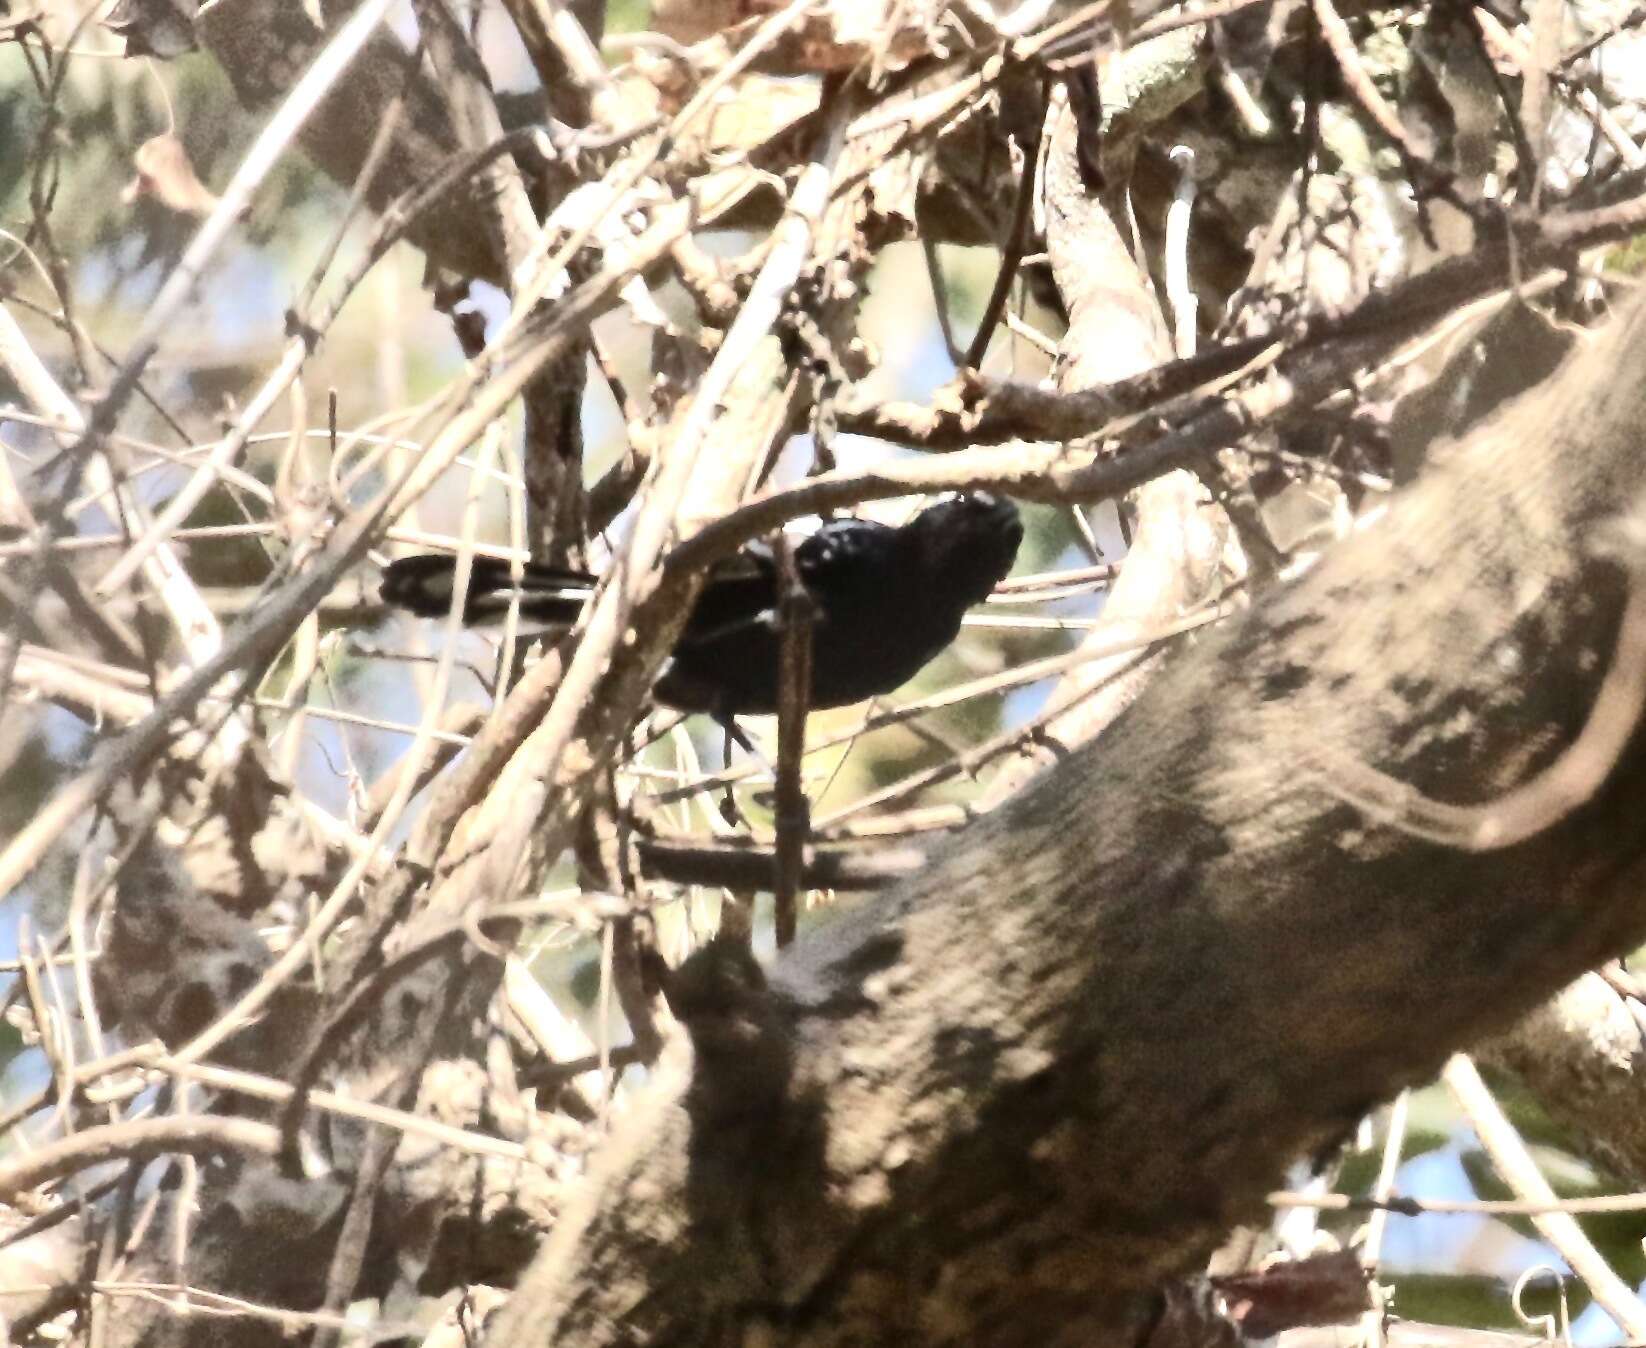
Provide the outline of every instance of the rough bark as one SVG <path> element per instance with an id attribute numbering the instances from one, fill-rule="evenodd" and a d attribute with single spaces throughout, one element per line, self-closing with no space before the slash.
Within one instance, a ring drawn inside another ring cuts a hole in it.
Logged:
<path id="1" fill-rule="evenodd" d="M 1484 1045 L 1477 1055 L 1483 1062 L 1514 1071 L 1558 1121 L 1572 1129 L 1573 1145 L 1626 1182 L 1638 1187 L 1646 1175 L 1646 1122 L 1642 1113 L 1642 1072 L 1646 1065 L 1640 1003 L 1616 990 L 1601 976 L 1588 973 L 1515 1025 L 1510 1032 Z"/>
<path id="2" fill-rule="evenodd" d="M 378 170 L 366 186 L 366 199 L 374 209 L 385 209 L 408 184 L 430 181 L 458 149 L 458 139 L 440 89 L 417 68 L 403 44 L 392 33 L 382 32 L 374 38 L 348 78 L 336 87 L 301 133 L 301 145 L 326 175 L 343 184 L 354 185 L 369 160 L 387 110 L 399 101 L 400 116 Z M 325 37 L 300 6 L 270 6 L 238 0 L 222 0 L 204 9 L 195 25 L 196 38 L 219 61 L 243 106 L 260 109 L 276 99 L 306 66 Z M 439 201 L 407 230 L 407 238 L 437 262 L 463 275 L 501 282 L 507 274 L 503 241 L 494 227 L 496 183 L 488 181 Z"/>
<path id="3" fill-rule="evenodd" d="M 1331 551 L 1315 569 L 1173 663 L 1103 736 L 957 838 L 921 876 L 800 943 L 763 991 L 733 955 L 714 951 L 685 976 L 696 1066 L 677 1066 L 617 1140 L 488 1340 L 509 1345 L 738 1342 L 1075 1344 L 1135 1342 L 1149 1329 L 1162 1281 L 1195 1265 L 1232 1223 L 1251 1218 L 1291 1157 L 1328 1145 L 1378 1099 L 1433 1072 L 1449 1050 L 1500 1029 L 1578 973 L 1646 933 L 1639 894 L 1646 841 L 1636 824 L 1646 790 L 1646 759 L 1638 733 L 1595 797 L 1525 843 L 1470 853 L 1429 842 L 1347 803 L 1324 763 L 1358 761 L 1449 803 L 1487 803 L 1553 760 L 1580 729 L 1612 652 L 1626 580 L 1585 545 L 1646 486 L 1636 439 L 1646 361 L 1646 309 L 1638 306 L 1566 364 L 1553 382 L 1486 423 L 1397 500 L 1382 521 Z"/>

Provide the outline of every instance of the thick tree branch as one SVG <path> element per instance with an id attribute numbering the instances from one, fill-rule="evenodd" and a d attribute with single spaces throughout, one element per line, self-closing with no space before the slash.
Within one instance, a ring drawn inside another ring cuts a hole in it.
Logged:
<path id="1" fill-rule="evenodd" d="M 340 184 L 354 185 L 368 160 L 385 109 L 399 97 L 405 109 L 402 124 L 396 127 L 382 166 L 367 186 L 367 200 L 374 210 L 385 210 L 407 185 L 431 180 L 460 144 L 440 88 L 421 71 L 397 36 L 384 32 L 371 39 L 349 79 L 333 90 L 301 132 L 302 146 L 327 175 Z M 195 27 L 198 38 L 222 66 L 243 105 L 256 109 L 270 102 L 289 82 L 290 72 L 302 69 L 323 37 L 301 7 L 263 5 L 256 0 L 222 0 L 203 11 Z M 494 213 L 463 193 L 441 200 L 407 231 L 411 240 L 437 262 L 463 275 L 502 282 L 509 274 Z"/>

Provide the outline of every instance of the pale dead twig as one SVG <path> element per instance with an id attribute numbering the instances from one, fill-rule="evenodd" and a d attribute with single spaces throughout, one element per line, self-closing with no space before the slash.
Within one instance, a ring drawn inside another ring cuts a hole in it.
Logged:
<path id="1" fill-rule="evenodd" d="M 221 629 L 173 550 L 168 547 L 149 556 L 143 571 L 160 598 L 183 646 L 196 666 L 212 656 L 221 646 Z M 88 424 L 75 403 L 48 370 L 9 311 L 0 304 L 0 362 L 40 413 L 64 425 L 70 434 L 84 437 Z M 118 514 L 125 519 L 145 520 L 148 514 L 130 488 L 116 478 L 104 453 L 91 454 L 84 468 L 96 490 L 114 495 Z M 42 533 L 29 542 L 44 543 L 47 536 Z"/>
<path id="2" fill-rule="evenodd" d="M 1646 154 L 1592 91 L 1581 86 L 1568 93 L 1579 109 L 1589 118 L 1629 169 L 1646 168 Z M 1483 6 L 1473 6 L 1471 12 L 1487 42 L 1497 54 L 1524 73 L 1534 68 L 1531 50 Z"/>
<path id="3" fill-rule="evenodd" d="M 112 427 L 146 366 L 200 282 L 209 263 L 249 207 L 256 191 L 314 112 L 327 91 L 342 77 L 390 9 L 393 0 L 367 0 L 340 26 L 261 131 L 222 194 L 217 206 L 202 224 L 152 302 L 120 368 L 89 423 L 83 439 L 68 452 L 75 457 Z"/>
<path id="4" fill-rule="evenodd" d="M 1385 1141 L 1378 1172 L 1371 1191 L 1371 1198 L 1378 1203 L 1386 1202 L 1392 1195 L 1404 1149 L 1410 1110 L 1410 1088 L 1400 1092 L 1388 1110 Z M 1365 1237 L 1360 1247 L 1362 1262 L 1367 1268 L 1376 1269 L 1379 1260 L 1383 1236 L 1386 1230 L 1386 1210 L 1379 1209 L 1373 1212 L 1367 1224 Z"/>
<path id="5" fill-rule="evenodd" d="M 232 1318 L 268 1319 L 292 1334 L 311 1328 L 335 1329 L 346 1336 L 357 1335 L 373 1342 L 416 1335 L 417 1327 L 383 1320 L 369 1324 L 340 1315 L 296 1311 L 256 1303 L 201 1287 L 178 1282 L 131 1281 L 118 1279 L 94 1278 L 82 1286 L 98 1298 L 129 1298 L 154 1302 L 181 1316 L 199 1315 Z M 54 1290 L 51 1284 L 21 1284 L 0 1289 L 0 1296 L 31 1296 Z"/>
<path id="6" fill-rule="evenodd" d="M 273 1158 L 280 1138 L 274 1126 L 251 1120 L 195 1115 L 186 1117 L 131 1121 L 89 1128 L 44 1145 L 28 1154 L 0 1163 L 0 1202 L 11 1202 L 31 1190 L 110 1161 L 151 1158 L 166 1153 L 183 1152 L 204 1155 L 232 1152 Z"/>
<path id="7" fill-rule="evenodd" d="M 1325 1211 L 1384 1213 L 1413 1217 L 1429 1215 L 1503 1216 L 1534 1216 L 1553 1213 L 1587 1216 L 1646 1211 L 1646 1192 L 1561 1198 L 1553 1195 L 1548 1199 L 1524 1198 L 1501 1200 L 1415 1198 L 1397 1195 L 1384 1196 L 1331 1193 L 1322 1194 L 1273 1191 L 1265 1200 L 1278 1209 L 1313 1208 Z"/>
<path id="8" fill-rule="evenodd" d="M 159 1049 L 157 1044 L 150 1043 L 119 1051 L 95 1062 L 82 1063 L 76 1070 L 73 1079 L 74 1091 L 82 1091 L 91 1083 L 106 1075 L 128 1070 L 149 1061 Z M 50 1098 L 50 1091 L 46 1088 L 40 1088 L 20 1100 L 0 1116 L 0 1135 L 9 1134 L 18 1124 L 44 1107 Z"/>
<path id="9" fill-rule="evenodd" d="M 152 1042 L 77 1065 L 66 1075 L 68 1098 L 84 1095 L 91 1102 L 111 1106 L 144 1093 L 156 1079 L 167 1077 L 274 1103 L 288 1102 L 295 1092 L 288 1083 L 260 1074 L 183 1060 Z M 515 1161 L 528 1160 L 526 1148 L 516 1142 L 455 1127 L 430 1118 L 347 1095 L 319 1089 L 309 1092 L 305 1103 L 320 1111 L 391 1127 L 405 1134 L 427 1138 L 476 1156 L 487 1155 Z M 45 1105 L 48 1093 L 44 1089 L 20 1104 L 6 1116 L 8 1129 Z M 576 1058 L 587 1041 L 555 1039 L 553 1057 Z M 535 916 L 575 915 L 576 905 L 551 906 L 538 903 L 530 909 Z M 90 1147 L 94 1158 L 64 1169 L 63 1175 L 107 1160 L 100 1141 Z M 4 1193 L 5 1168 L 0 1165 L 0 1193 Z M 23 1183 L 20 1190 L 36 1186 Z M 99 1084 L 114 1077 L 110 1085 Z"/>
<path id="10" fill-rule="evenodd" d="M 14 686 L 82 712 L 99 728 L 105 719 L 131 725 L 153 711 L 153 701 L 146 691 L 147 681 L 136 671 L 26 642 L 20 647 Z M 311 718 L 401 735 L 416 736 L 423 722 L 405 722 L 342 708 L 306 703 L 302 711 Z M 433 742 L 459 750 L 471 743 L 475 721 L 465 714 L 452 725 L 438 726 L 428 731 Z M 252 696 L 241 701 L 260 710 L 290 713 L 293 709 L 282 700 Z M 208 696 L 200 701 L 202 706 L 226 703 L 230 700 Z M 0 651 L 8 645 L 7 639 L 0 636 Z"/>
<path id="11" fill-rule="evenodd" d="M 272 593 L 265 604 L 242 622 L 220 652 L 167 693 L 151 714 L 122 737 L 103 746 L 89 766 L 59 790 L 0 854 L 0 892 L 11 889 L 35 867 L 54 840 L 111 784 L 148 761 L 167 741 L 174 718 L 187 718 L 224 675 L 238 673 L 243 681 L 277 653 L 299 620 L 329 591 L 342 572 L 361 558 L 387 518 L 426 490 L 455 458 L 513 398 L 534 373 L 562 350 L 569 339 L 630 274 L 651 264 L 688 225 L 690 207 L 661 210 L 659 220 L 636 243 L 621 269 L 606 269 L 577 288 L 528 331 L 515 333 L 505 352 L 465 373 L 448 419 L 431 440 L 426 457 L 333 533 L 305 571 Z"/>
<path id="12" fill-rule="evenodd" d="M 481 477 L 472 478 L 463 514 L 451 602 L 433 682 L 412 745 L 394 769 L 394 786 L 382 808 L 378 811 L 363 856 L 356 859 L 322 907 L 340 914 L 396 825 L 422 779 L 423 770 L 429 759 L 451 679 L 469 584 L 473 553 L 472 549 L 479 522 Z M 502 424 L 495 420 L 486 427 L 480 461 L 489 468 L 496 458 L 501 438 Z M 292 948 L 306 947 L 317 956 L 325 928 L 317 928 Z M 224 1036 L 238 1026 L 222 1022 L 216 1029 Z M 196 1048 L 193 1056 L 197 1061 L 202 1050 Z"/>
<path id="13" fill-rule="evenodd" d="M 545 87 L 552 88 L 557 80 L 568 76 L 587 101 L 597 131 L 616 132 L 627 118 L 621 92 L 599 51 L 571 10 L 560 0 L 505 0 L 505 5 Z M 557 63 L 549 53 L 550 47 L 559 56 Z"/>
<path id="14" fill-rule="evenodd" d="M 1412 161 L 1420 157 L 1399 117 L 1380 93 L 1361 59 L 1350 29 L 1330 0 L 1311 0 L 1321 35 L 1338 66 L 1348 93 L 1379 129 Z"/>
<path id="15" fill-rule="evenodd" d="M 33 950 L 32 927 L 26 917 L 19 921 L 17 937 L 21 979 L 29 1016 L 39 1040 L 51 1076 L 51 1093 L 57 1098 L 51 1127 L 67 1127 L 72 1121 L 73 1085 L 76 1070 L 74 1058 L 72 1033 L 61 1006 L 54 1008 L 48 1004 L 43 975 L 55 972 L 49 963 L 42 971 L 40 959 Z"/>
<path id="16" fill-rule="evenodd" d="M 1443 1071 L 1443 1078 L 1466 1115 L 1499 1174 L 1520 1198 L 1544 1206 L 1560 1202 L 1536 1165 L 1519 1134 L 1490 1093 L 1470 1058 L 1454 1053 Z M 1569 1210 L 1550 1209 L 1532 1216 L 1535 1225 L 1588 1287 L 1593 1297 L 1633 1342 L 1646 1339 L 1646 1306 L 1601 1255 Z"/>
<path id="17" fill-rule="evenodd" d="M 454 582 L 454 607 L 447 621 L 446 637 L 436 675 L 434 692 L 427 705 L 411 750 L 396 778 L 396 786 L 365 844 L 322 904 L 314 911 L 302 934 L 260 977 L 257 983 L 211 1025 L 199 1033 L 178 1055 L 182 1060 L 196 1062 L 237 1031 L 308 961 L 318 957 L 322 941 L 341 917 L 362 882 L 378 862 L 380 851 L 416 788 L 422 762 L 435 737 L 437 721 L 441 713 L 461 625 L 462 595 L 466 592 L 472 552 L 467 550 L 477 525 L 478 494 L 471 494 L 464 522 L 465 541 L 458 554 L 458 573 Z M 487 440 L 495 447 L 495 437 L 488 433 Z M 495 425 L 489 418 L 483 425 Z"/>
<path id="18" fill-rule="evenodd" d="M 1197 343 L 1197 323 L 1198 301 L 1190 279 L 1189 256 L 1189 227 L 1197 192 L 1194 151 L 1189 146 L 1180 144 L 1172 147 L 1168 155 L 1178 172 L 1178 182 L 1167 212 L 1164 251 L 1165 288 L 1172 316 L 1174 349 L 1177 357 L 1186 358 L 1194 355 Z"/>
<path id="19" fill-rule="evenodd" d="M 307 359 L 364 278 L 397 239 L 428 209 L 471 173 L 479 170 L 522 137 L 506 137 L 474 154 L 459 157 L 432 182 L 408 191 L 380 217 L 360 258 L 338 286 L 336 294 L 316 313 L 304 319 L 303 330 L 289 340 L 280 360 L 248 402 L 230 433 L 215 443 L 188 479 L 171 497 L 145 533 L 97 582 L 96 593 L 105 597 L 120 590 L 149 553 L 161 546 L 219 479 L 237 470 L 236 460 L 248 446 L 261 440 L 253 434 L 283 394 L 293 387 Z M 358 430 L 349 435 L 346 446 L 352 447 L 362 436 Z M 318 271 L 311 273 L 309 285 L 316 283 Z"/>

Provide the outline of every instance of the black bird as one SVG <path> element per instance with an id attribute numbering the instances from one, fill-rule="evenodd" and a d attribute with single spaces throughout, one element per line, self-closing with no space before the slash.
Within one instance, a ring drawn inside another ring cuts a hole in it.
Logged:
<path id="1" fill-rule="evenodd" d="M 833 519 L 794 546 L 795 569 L 814 601 L 811 708 L 839 707 L 894 690 L 954 641 L 966 610 L 984 599 L 1012 567 L 1024 530 L 1011 500 L 976 491 L 933 504 L 900 528 L 860 519 Z M 712 569 L 655 690 L 659 703 L 684 711 L 709 713 L 720 718 L 777 712 L 781 634 L 777 614 L 782 585 L 778 564 L 767 544 L 754 543 Z M 386 603 L 426 617 L 444 616 L 450 609 L 456 558 L 428 553 L 392 561 L 385 570 L 380 594 Z M 535 622 L 567 624 L 575 621 L 594 581 L 585 573 L 528 563 L 518 584 L 520 615 Z M 505 560 L 475 557 L 463 617 L 471 624 L 503 616 L 518 587 Z"/>

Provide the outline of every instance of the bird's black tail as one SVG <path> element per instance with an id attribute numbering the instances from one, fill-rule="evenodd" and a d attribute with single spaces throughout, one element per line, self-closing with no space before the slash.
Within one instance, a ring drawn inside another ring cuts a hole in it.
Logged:
<path id="1" fill-rule="evenodd" d="M 524 564 L 518 583 L 511 572 L 511 564 L 499 558 L 473 557 L 462 617 L 466 625 L 501 619 L 507 614 L 512 598 L 518 593 L 520 618 L 534 623 L 569 624 L 575 622 L 595 583 L 587 573 L 533 563 Z M 451 610 L 457 558 L 446 554 L 421 554 L 394 560 L 384 570 L 380 591 L 383 602 L 424 617 L 443 617 Z"/>

